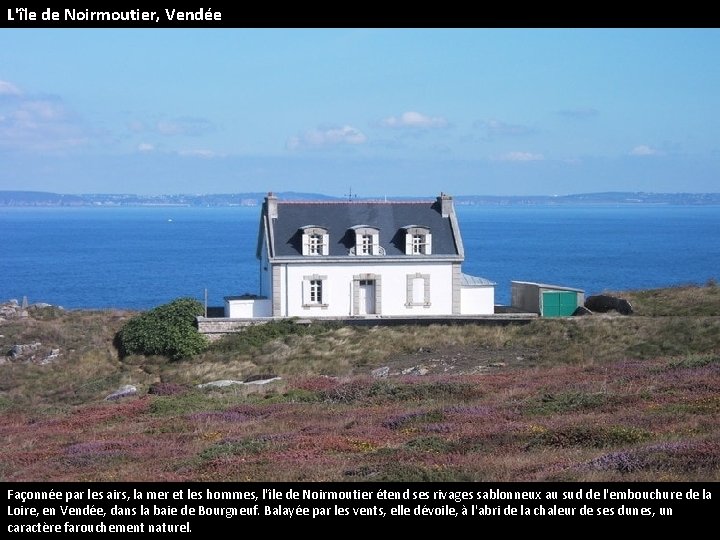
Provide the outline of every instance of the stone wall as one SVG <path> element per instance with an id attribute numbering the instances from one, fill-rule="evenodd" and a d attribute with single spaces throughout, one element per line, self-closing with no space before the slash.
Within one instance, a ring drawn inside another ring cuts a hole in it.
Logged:
<path id="1" fill-rule="evenodd" d="M 197 320 L 198 331 L 212 341 L 221 337 L 226 334 L 237 333 L 246 327 L 261 324 L 265 324 L 273 319 L 241 319 L 219 318 L 212 318 L 198 317 Z"/>

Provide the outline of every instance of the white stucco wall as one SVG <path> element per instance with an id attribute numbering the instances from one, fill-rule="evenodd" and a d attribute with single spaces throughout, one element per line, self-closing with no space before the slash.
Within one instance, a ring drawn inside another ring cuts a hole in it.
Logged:
<path id="1" fill-rule="evenodd" d="M 266 298 L 241 298 L 227 297 L 225 300 L 225 317 L 234 318 L 249 318 L 268 317 L 272 316 L 271 300 Z"/>
<path id="2" fill-rule="evenodd" d="M 487 315 L 494 314 L 494 287 L 489 286 L 485 287 L 461 287 L 461 315 Z"/>
<path id="3" fill-rule="evenodd" d="M 312 264 L 302 264 L 280 265 L 281 300 L 282 306 L 280 317 L 294 317 L 353 316 L 353 278 L 358 275 L 373 274 L 380 277 L 379 315 L 396 316 L 452 315 L 452 264 L 448 262 L 423 262 L 415 261 L 375 264 L 369 261 L 363 264 L 336 264 L 332 265 Z M 407 274 L 428 276 L 430 282 L 429 295 L 429 305 L 420 305 L 406 306 L 407 298 Z M 326 276 L 323 287 L 323 306 L 303 306 L 303 282 L 305 277 L 313 275 Z"/>

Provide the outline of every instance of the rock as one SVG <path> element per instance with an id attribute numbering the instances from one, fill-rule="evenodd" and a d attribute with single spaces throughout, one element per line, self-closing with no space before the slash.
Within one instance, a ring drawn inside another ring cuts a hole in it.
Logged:
<path id="1" fill-rule="evenodd" d="M 583 306 L 594 312 L 603 313 L 611 311 L 616 311 L 621 314 L 625 315 L 629 315 L 633 313 L 633 309 L 631 305 L 627 300 L 609 295 L 594 295 L 587 298 Z"/>
<path id="2" fill-rule="evenodd" d="M 12 347 L 8 355 L 14 360 L 19 358 L 23 356 L 29 355 L 35 353 L 42 345 L 39 341 L 31 344 L 17 344 Z"/>
<path id="3" fill-rule="evenodd" d="M 253 375 L 248 377 L 242 382 L 247 383 L 261 381 L 273 380 L 279 377 L 275 376 L 277 375 L 272 374 L 261 374 L 257 375 Z"/>
<path id="4" fill-rule="evenodd" d="M 211 387 L 224 387 L 232 385 L 239 385 L 246 384 L 242 381 L 234 380 L 219 380 L 197 385 L 198 388 L 202 388 L 210 386 Z"/>
<path id="5" fill-rule="evenodd" d="M 578 306 L 574 312 L 573 311 L 572 316 L 579 316 L 592 315 L 593 313 L 591 310 L 586 307 L 582 306 Z"/>
<path id="6" fill-rule="evenodd" d="M 417 375 L 421 376 L 425 375 L 430 372 L 428 369 L 422 366 L 415 366 L 406 368 L 401 371 L 401 375 Z"/>
<path id="7" fill-rule="evenodd" d="M 274 381 L 282 379 L 279 377 L 271 377 L 273 378 L 266 379 L 262 379 L 249 381 L 245 381 L 244 385 L 245 384 L 250 385 L 260 385 L 267 384 Z"/>
<path id="8" fill-rule="evenodd" d="M 40 363 L 44 365 L 52 362 L 57 359 L 60 355 L 60 349 L 51 349 L 51 351 L 49 355 L 42 359 Z"/>
<path id="9" fill-rule="evenodd" d="M 137 394 L 137 388 L 132 385 L 126 385 L 106 397 L 105 400 L 115 400 L 131 396 Z"/>
<path id="10" fill-rule="evenodd" d="M 387 366 L 383 367 L 382 367 L 374 369 L 370 373 L 373 378 L 386 378 L 389 374 L 390 368 Z"/>
<path id="11" fill-rule="evenodd" d="M 20 318 L 25 319 L 30 318 L 32 312 L 49 308 L 63 310 L 62 306 L 55 306 L 51 304 L 39 302 L 41 303 L 28 304 L 25 296 L 21 305 L 16 298 L 0 304 L 0 321 Z"/>

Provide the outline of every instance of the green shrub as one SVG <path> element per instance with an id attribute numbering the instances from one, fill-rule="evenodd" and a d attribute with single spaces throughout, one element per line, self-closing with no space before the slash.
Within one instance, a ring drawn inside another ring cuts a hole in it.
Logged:
<path id="1" fill-rule="evenodd" d="M 601 407 L 609 403 L 610 399 L 608 395 L 604 393 L 566 392 L 556 394 L 546 393 L 541 397 L 528 403 L 527 410 L 530 414 L 554 414 L 578 411 L 588 410 Z"/>
<path id="2" fill-rule="evenodd" d="M 226 353 L 249 353 L 254 349 L 258 349 L 275 340 L 285 340 L 291 336 L 314 335 L 320 335 L 341 327 L 340 323 L 333 321 L 320 322 L 316 321 L 310 324 L 299 323 L 296 318 L 286 318 L 246 327 L 237 333 L 228 335 L 212 344 L 211 351 Z"/>
<path id="3" fill-rule="evenodd" d="M 222 441 L 201 451 L 199 455 L 200 459 L 209 461 L 214 459 L 246 454 L 260 454 L 269 447 L 269 442 L 258 439 L 248 438 L 243 440 L 233 441 Z"/>
<path id="4" fill-rule="evenodd" d="M 471 473 L 466 472 L 459 468 L 451 467 L 424 466 L 408 463 L 403 463 L 399 461 L 390 461 L 387 465 L 379 466 L 377 471 L 371 476 L 362 480 L 367 481 L 394 483 L 409 482 L 422 483 L 437 482 L 468 482 L 476 480 Z"/>
<path id="5" fill-rule="evenodd" d="M 150 310 L 132 318 L 121 328 L 116 337 L 116 343 L 122 357 L 134 354 L 167 356 L 174 360 L 188 357 L 198 354 L 208 347 L 207 339 L 199 333 L 195 324 L 196 317 L 204 313 L 204 307 L 200 302 L 191 298 L 179 298 L 169 303 Z"/>
<path id="6" fill-rule="evenodd" d="M 454 447 L 452 443 L 443 438 L 436 436 L 424 436 L 411 440 L 406 443 L 406 447 L 412 450 L 421 452 L 440 453 L 446 453 L 451 452 Z"/>
<path id="7" fill-rule="evenodd" d="M 635 444 L 652 438 L 652 434 L 645 430 L 633 427 L 613 425 L 609 426 L 584 425 L 541 431 L 533 436 L 528 443 L 528 448 L 543 446 L 559 448 L 582 447 L 600 448 Z"/>
<path id="8" fill-rule="evenodd" d="M 216 392 L 210 393 L 204 391 L 192 390 L 186 393 L 171 395 L 165 395 L 155 396 L 151 402 L 148 410 L 150 414 L 160 416 L 179 416 L 208 411 L 223 411 L 235 403 L 231 396 Z"/>

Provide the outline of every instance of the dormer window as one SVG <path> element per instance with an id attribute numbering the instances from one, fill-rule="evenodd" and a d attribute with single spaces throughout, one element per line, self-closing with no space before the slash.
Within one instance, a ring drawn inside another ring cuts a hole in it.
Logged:
<path id="1" fill-rule="evenodd" d="M 323 243 L 322 240 L 323 236 L 319 234 L 312 234 L 308 236 L 308 255 L 322 255 L 322 247 Z"/>
<path id="2" fill-rule="evenodd" d="M 360 240 L 360 254 L 365 255 L 369 255 L 372 253 L 373 239 L 372 235 L 363 234 L 359 236 Z"/>
<path id="3" fill-rule="evenodd" d="M 329 237 L 327 229 L 323 227 L 313 225 L 309 225 L 301 228 L 302 232 L 302 251 L 303 255 L 312 256 L 328 255 L 329 251 Z"/>
<path id="4" fill-rule="evenodd" d="M 361 256 L 382 255 L 384 251 L 379 242 L 379 229 L 368 225 L 359 225 L 351 228 L 353 229 L 355 237 L 355 246 L 350 249 L 350 254 Z"/>
<path id="5" fill-rule="evenodd" d="M 412 254 L 425 254 L 426 250 L 426 235 L 422 234 L 412 234 Z"/>
<path id="6" fill-rule="evenodd" d="M 432 254 L 432 236 L 428 227 L 417 225 L 409 225 L 404 228 L 406 232 L 406 247 L 405 251 L 406 255 L 428 255 Z"/>

